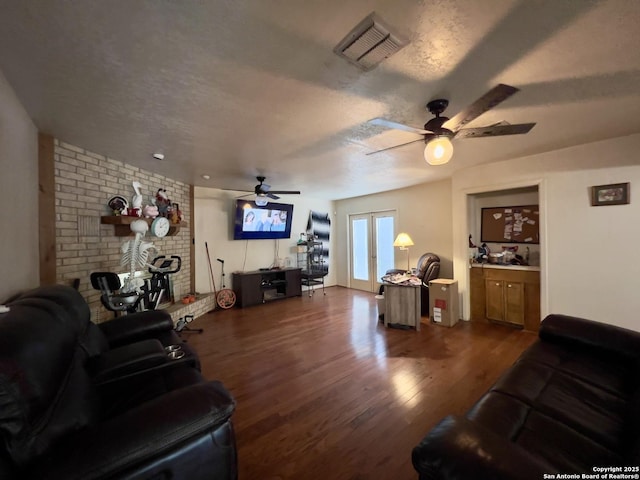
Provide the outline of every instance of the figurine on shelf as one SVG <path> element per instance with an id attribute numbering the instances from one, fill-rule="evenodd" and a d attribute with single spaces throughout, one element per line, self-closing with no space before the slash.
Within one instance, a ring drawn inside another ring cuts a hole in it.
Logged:
<path id="1" fill-rule="evenodd" d="M 134 181 L 132 184 L 135 193 L 133 197 L 132 196 L 131 208 L 128 209 L 128 216 L 135 216 L 140 217 L 142 214 L 142 202 L 141 185 L 138 181 Z"/>
<path id="2" fill-rule="evenodd" d="M 182 220 L 182 213 L 179 208 L 179 206 L 177 203 L 173 203 L 172 208 L 170 213 L 170 217 L 171 223 L 176 224 L 180 223 Z"/>
<path id="3" fill-rule="evenodd" d="M 142 210 L 142 213 L 145 218 L 155 218 L 159 216 L 159 211 L 157 206 L 155 205 L 145 205 Z"/>
<path id="4" fill-rule="evenodd" d="M 168 217 L 170 212 L 169 213 L 171 202 L 168 197 L 166 190 L 161 188 L 156 193 L 155 205 L 157 206 L 159 211 L 159 215 L 163 217 Z"/>
<path id="5" fill-rule="evenodd" d="M 111 198 L 108 203 L 108 206 L 112 214 L 116 216 L 127 215 L 128 207 L 128 202 L 123 196 L 117 195 Z"/>

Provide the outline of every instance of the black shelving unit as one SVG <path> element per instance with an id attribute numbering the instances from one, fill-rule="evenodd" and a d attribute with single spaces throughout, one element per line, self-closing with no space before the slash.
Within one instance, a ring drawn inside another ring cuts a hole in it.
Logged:
<path id="1" fill-rule="evenodd" d="M 297 262 L 298 266 L 301 270 L 301 285 L 308 287 L 308 295 L 311 296 L 315 293 L 315 286 L 322 286 L 323 295 L 326 295 L 324 279 L 328 273 L 323 253 L 322 242 L 314 240 L 309 240 L 305 242 L 298 242 L 297 247 Z"/>

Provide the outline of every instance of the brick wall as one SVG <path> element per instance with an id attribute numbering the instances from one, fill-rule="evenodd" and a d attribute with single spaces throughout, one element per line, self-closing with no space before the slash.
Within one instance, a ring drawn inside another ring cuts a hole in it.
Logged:
<path id="1" fill-rule="evenodd" d="M 133 237 L 115 237 L 113 226 L 100 224 L 100 217 L 111 214 L 107 205 L 109 199 L 115 195 L 123 195 L 130 203 L 134 192 L 131 182 L 138 181 L 142 184 L 143 205 L 151 204 L 151 198 L 159 188 L 165 188 L 171 201 L 180 205 L 184 220 L 188 225 L 192 219 L 189 202 L 189 185 L 171 179 L 83 149 L 56 139 L 55 144 L 55 189 L 57 276 L 57 283 L 72 284 L 75 278 L 80 280 L 79 290 L 91 307 L 92 320 L 97 323 L 110 319 L 114 315 L 102 306 L 99 300 L 99 291 L 93 289 L 90 283 L 90 273 L 96 271 L 126 272 L 129 268 L 120 266 L 121 246 Z M 190 291 L 190 236 L 188 227 L 183 227 L 177 235 L 159 239 L 148 234 L 144 240 L 153 242 L 160 255 L 179 255 L 182 259 L 182 267 L 179 273 L 172 275 L 176 300 Z"/>

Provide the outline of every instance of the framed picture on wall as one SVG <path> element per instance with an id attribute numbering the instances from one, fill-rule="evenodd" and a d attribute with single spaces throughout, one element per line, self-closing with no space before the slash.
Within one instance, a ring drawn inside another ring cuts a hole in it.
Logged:
<path id="1" fill-rule="evenodd" d="M 594 186 L 591 187 L 591 205 L 594 206 L 619 205 L 630 203 L 630 194 L 629 183 L 617 183 L 619 184 L 614 184 Z"/>

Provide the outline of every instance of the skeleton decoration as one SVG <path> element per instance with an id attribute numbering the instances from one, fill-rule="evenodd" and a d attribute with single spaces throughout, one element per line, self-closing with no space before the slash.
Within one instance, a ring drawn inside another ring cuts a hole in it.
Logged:
<path id="1" fill-rule="evenodd" d="M 135 233 L 135 238 L 124 243 L 121 248 L 122 255 L 121 262 L 122 266 L 129 266 L 130 272 L 121 290 L 124 293 L 142 293 L 141 287 L 145 284 L 141 278 L 134 278 L 136 269 L 151 266 L 148 262 L 148 258 L 150 250 L 157 251 L 152 242 L 146 242 L 142 240 L 149 228 L 145 220 L 140 219 L 132 222 L 130 226 L 131 231 Z"/>

